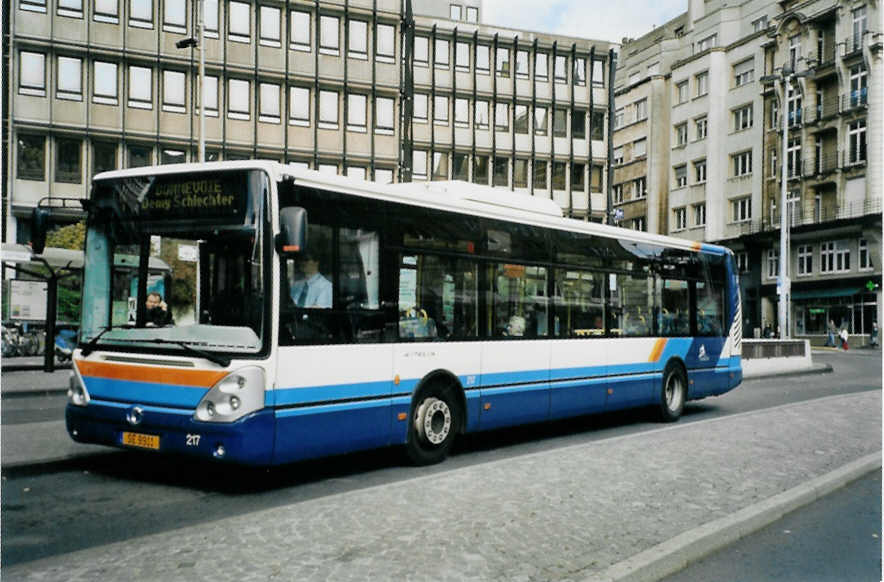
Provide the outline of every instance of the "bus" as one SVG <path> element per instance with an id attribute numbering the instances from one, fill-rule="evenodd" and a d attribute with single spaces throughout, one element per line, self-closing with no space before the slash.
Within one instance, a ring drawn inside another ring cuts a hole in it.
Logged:
<path id="1" fill-rule="evenodd" d="M 88 201 L 82 319 L 66 411 L 66 428 L 74 441 L 189 455 L 247 465 L 272 465 L 393 445 L 402 446 L 411 462 L 421 465 L 443 461 L 459 434 L 637 407 L 651 407 L 663 422 L 677 421 L 687 401 L 723 394 L 741 383 L 741 324 L 739 286 L 732 252 L 722 247 L 564 218 L 554 201 L 463 182 L 376 184 L 265 161 L 254 160 L 141 168 L 98 174 Z M 174 323 L 151 326 L 146 314 L 148 262 L 158 246 L 175 249 L 166 291 L 179 297 Z M 117 254 L 140 257 L 136 285 L 112 268 Z M 133 290 L 134 321 L 117 321 L 119 289 Z"/>

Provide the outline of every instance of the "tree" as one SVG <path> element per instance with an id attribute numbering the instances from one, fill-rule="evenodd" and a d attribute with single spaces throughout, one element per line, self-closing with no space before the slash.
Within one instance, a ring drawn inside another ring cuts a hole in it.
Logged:
<path id="1" fill-rule="evenodd" d="M 76 223 L 59 228 L 47 233 L 46 242 L 46 246 L 50 247 L 77 250 L 83 250 L 85 241 L 86 228 L 85 221 L 81 221 Z"/>

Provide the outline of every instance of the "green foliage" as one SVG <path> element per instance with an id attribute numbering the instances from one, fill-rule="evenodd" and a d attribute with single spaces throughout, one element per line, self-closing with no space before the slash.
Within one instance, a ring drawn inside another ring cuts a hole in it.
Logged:
<path id="1" fill-rule="evenodd" d="M 80 222 L 59 228 L 47 233 L 46 246 L 50 247 L 77 250 L 82 250 L 84 246 L 86 230 L 85 220 Z"/>
<path id="2" fill-rule="evenodd" d="M 177 309 L 195 305 L 196 301 L 196 263 L 183 261 L 178 258 L 178 249 L 179 243 L 191 244 L 191 243 L 175 239 L 163 238 L 160 256 L 172 269 L 171 278 L 171 289 L 167 289 L 166 298 L 167 303 Z"/>

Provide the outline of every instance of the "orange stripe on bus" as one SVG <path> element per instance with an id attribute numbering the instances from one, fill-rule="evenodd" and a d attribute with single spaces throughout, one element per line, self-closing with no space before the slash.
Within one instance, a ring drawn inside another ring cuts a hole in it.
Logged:
<path id="1" fill-rule="evenodd" d="M 160 384 L 181 385 L 199 387 L 211 387 L 228 374 L 223 371 L 216 371 L 166 368 L 162 367 L 129 365 L 124 364 L 101 362 L 77 361 L 76 364 L 82 376 L 86 376 L 129 381 L 147 382 Z"/>
<path id="2" fill-rule="evenodd" d="M 657 339 L 651 352 L 649 358 L 648 362 L 655 362 L 659 361 L 666 344 L 668 340 L 664 338 L 659 338 L 661 339 Z"/>
<path id="3" fill-rule="evenodd" d="M 695 251 L 699 252 L 700 251 L 702 247 L 702 243 L 698 242 L 693 242 L 691 245 L 692 250 Z"/>

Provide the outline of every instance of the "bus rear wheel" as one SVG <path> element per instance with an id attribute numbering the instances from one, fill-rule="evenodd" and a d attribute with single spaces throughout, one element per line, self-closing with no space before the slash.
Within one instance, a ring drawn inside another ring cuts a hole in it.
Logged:
<path id="1" fill-rule="evenodd" d="M 665 370 L 663 378 L 659 411 L 660 420 L 664 422 L 672 422 L 676 421 L 681 417 L 687 396 L 687 381 L 683 368 L 677 364 L 670 364 Z"/>
<path id="2" fill-rule="evenodd" d="M 437 384 L 422 388 L 414 402 L 406 446 L 407 457 L 416 465 L 426 465 L 438 463 L 446 458 L 461 424 L 461 414 L 451 387 Z"/>

